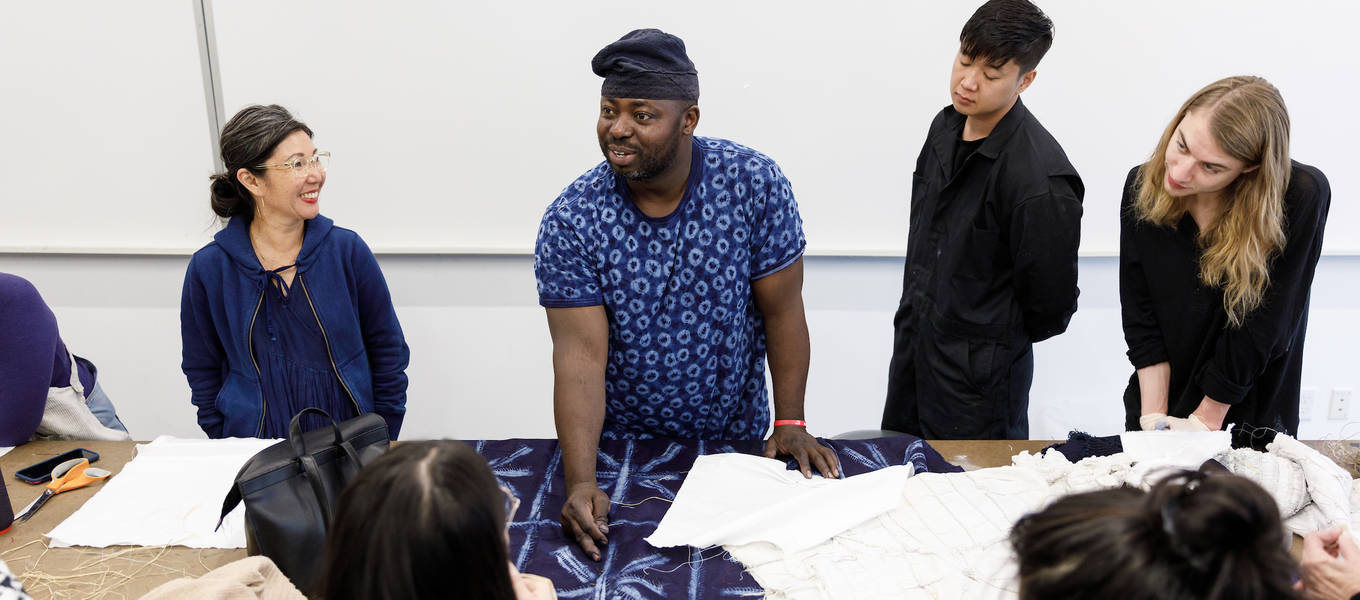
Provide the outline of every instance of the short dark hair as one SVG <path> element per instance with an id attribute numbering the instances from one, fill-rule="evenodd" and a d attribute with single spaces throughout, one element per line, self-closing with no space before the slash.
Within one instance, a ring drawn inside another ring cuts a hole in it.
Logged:
<path id="1" fill-rule="evenodd" d="M 1053 37 L 1053 23 L 1037 6 L 1027 0 L 991 0 L 977 9 L 964 26 L 960 35 L 960 51 L 971 59 L 980 58 L 999 67 L 1014 58 L 1022 74 L 1034 69 L 1052 45 Z"/>
<path id="2" fill-rule="evenodd" d="M 1278 507 L 1270 495 L 1255 482 L 1226 472 L 1184 471 L 1165 477 L 1148 491 L 1127 487 L 1076 494 L 1061 498 L 1043 510 L 1020 519 L 1013 528 L 1009 539 L 1019 562 L 1020 599 L 1153 598 L 1177 600 L 1298 598 L 1290 583 L 1294 563 L 1285 544 L 1287 538 Z"/>
<path id="3" fill-rule="evenodd" d="M 328 534 L 319 596 L 328 600 L 444 597 L 515 600 L 509 569 L 506 530 L 506 499 L 486 461 L 465 443 L 443 440 L 401 443 L 366 466 L 341 494 Z"/>
<path id="4" fill-rule="evenodd" d="M 219 144 L 221 157 L 226 171 L 211 176 L 210 195 L 212 209 L 220 218 L 227 219 L 236 216 L 252 217 L 255 207 L 254 198 L 236 177 L 237 170 L 244 168 L 255 174 L 261 174 L 263 170 L 256 168 L 268 159 L 283 140 L 296 131 L 303 131 L 310 137 L 314 134 L 307 125 L 295 119 L 284 107 L 277 105 L 252 105 L 241 110 L 230 119 L 221 132 Z"/>

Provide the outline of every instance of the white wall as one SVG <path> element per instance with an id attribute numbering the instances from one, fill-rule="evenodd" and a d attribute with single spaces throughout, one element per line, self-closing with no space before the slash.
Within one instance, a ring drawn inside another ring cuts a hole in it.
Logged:
<path id="1" fill-rule="evenodd" d="M 282 103 L 313 127 L 318 145 L 335 153 L 321 205 L 328 216 L 357 227 L 378 251 L 528 251 L 545 202 L 601 157 L 593 133 L 600 80 L 588 68 L 594 52 L 632 28 L 661 27 L 683 37 L 702 80 L 700 135 L 727 137 L 771 155 L 794 183 L 813 254 L 899 256 L 904 252 L 909 174 L 932 116 L 949 101 L 948 78 L 960 28 L 981 0 L 689 0 L 681 4 L 535 0 L 300 1 L 250 0 L 0 2 L 0 179 L 16 201 L 0 219 L 0 250 L 51 247 L 188 252 L 204 237 L 206 179 L 212 168 L 199 56 L 212 56 L 221 110 L 227 118 L 249 103 Z M 1055 41 L 1024 101 L 1061 143 L 1089 189 L 1082 240 L 1085 255 L 1112 255 L 1117 247 L 1117 193 L 1130 166 L 1146 159 L 1168 119 L 1191 92 L 1226 75 L 1260 74 L 1277 84 L 1292 111 L 1295 157 L 1328 173 L 1338 199 L 1358 194 L 1360 182 L 1346 175 L 1360 120 L 1336 116 L 1357 90 L 1352 28 L 1360 12 L 1355 0 L 1141 0 L 1137 1 L 1039 0 L 1056 25 Z M 1360 226 L 1360 205 L 1337 201 L 1331 222 Z M 211 35 L 196 45 L 194 8 L 204 1 Z M 1360 251 L 1351 239 L 1331 237 L 1327 252 Z M 59 217 L 63 228 L 43 227 Z"/>
<path id="2" fill-rule="evenodd" d="M 388 279 L 412 353 L 408 409 L 403 438 L 447 437 L 462 438 L 552 437 L 550 344 L 542 309 L 537 306 L 530 256 L 434 256 L 380 255 L 379 260 Z M 178 299 L 186 257 L 0 254 L 0 270 L 32 279 L 57 314 L 62 334 L 74 352 L 92 359 L 121 416 L 137 439 L 164 434 L 201 437 L 179 365 Z M 814 433 L 821 435 L 878 427 L 891 348 L 891 317 L 900 293 L 901 259 L 809 257 L 804 294 L 814 347 L 806 410 Z M 1116 258 L 1081 259 L 1081 306 L 1067 334 L 1036 346 L 1036 374 L 1032 393 L 1031 436 L 1037 439 L 1064 437 L 1073 428 L 1107 435 L 1122 430 L 1122 391 L 1131 369 L 1124 357 L 1118 314 Z M 1356 437 L 1360 430 L 1355 422 L 1325 420 L 1326 396 L 1330 388 L 1360 386 L 1353 349 L 1360 332 L 1360 257 L 1323 257 L 1314 286 L 1303 383 L 1319 389 L 1319 401 L 1299 430 L 1302 438 Z"/>
<path id="3" fill-rule="evenodd" d="M 0 2 L 0 270 L 27 276 L 44 292 L 72 349 L 97 361 L 102 379 L 136 437 L 198 434 L 179 365 L 178 298 L 187 253 L 211 233 L 205 193 L 212 153 L 208 130 L 219 99 L 227 116 L 249 102 L 284 102 L 314 127 L 319 145 L 336 151 L 323 210 L 364 234 L 380 252 L 424 247 L 433 255 L 381 254 L 412 350 L 409 436 L 530 437 L 551 436 L 549 342 L 527 254 L 543 207 L 562 186 L 599 159 L 591 131 L 599 82 L 587 68 L 593 52 L 634 26 L 660 26 L 684 37 L 701 74 L 704 114 L 699 134 L 729 137 L 772 155 L 794 182 L 811 243 L 805 291 L 814 346 L 807 412 L 820 435 L 878 425 L 906 230 L 908 173 L 932 114 L 947 102 L 947 74 L 959 29 L 976 2 L 848 0 L 835 5 L 813 0 L 695 0 L 682 6 L 528 0 L 383 4 L 362 0 L 280 3 L 263 0 L 161 0 L 138 2 Z M 1063 144 L 1086 181 L 1081 309 L 1067 334 L 1037 347 L 1031 434 L 1056 438 L 1073 426 L 1104 434 L 1120 429 L 1120 395 L 1129 372 L 1119 328 L 1115 259 L 1117 191 L 1127 167 L 1146 156 L 1165 121 L 1189 93 L 1224 74 L 1257 73 L 1277 82 L 1292 110 L 1294 156 L 1327 172 L 1335 194 L 1324 257 L 1317 276 L 1304 381 L 1319 392 L 1304 437 L 1360 433 L 1321 419 L 1331 387 L 1355 387 L 1352 341 L 1360 338 L 1360 243 L 1351 232 L 1360 224 L 1350 143 L 1360 134 L 1360 120 L 1338 117 L 1338 101 L 1356 97 L 1350 29 L 1360 8 L 1354 1 L 1148 0 L 1140 3 L 1040 0 L 1057 25 L 1056 41 L 1025 101 Z M 215 79 L 196 69 L 205 56 L 214 56 Z"/>
<path id="4" fill-rule="evenodd" d="M 185 0 L 147 0 L 132 2 L 65 0 L 57 2 L 0 2 L 0 182 L 0 247 L 42 250 L 55 246 L 108 248 L 193 247 L 211 236 L 205 202 L 186 203 L 187 196 L 203 200 L 214 154 L 203 86 L 194 11 L 198 3 Z"/>

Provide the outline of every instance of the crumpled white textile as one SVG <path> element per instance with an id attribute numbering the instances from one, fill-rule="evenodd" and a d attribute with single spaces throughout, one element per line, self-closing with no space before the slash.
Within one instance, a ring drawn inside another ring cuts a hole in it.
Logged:
<path id="1" fill-rule="evenodd" d="M 1298 513 L 1310 500 L 1303 470 L 1297 462 L 1275 453 L 1261 452 L 1248 448 L 1238 448 L 1217 456 L 1216 460 L 1233 473 L 1251 480 L 1267 490 L 1275 500 L 1280 509 L 1281 516 L 1286 519 Z"/>
<path id="2" fill-rule="evenodd" d="M 1360 479 L 1353 480 L 1350 496 L 1351 519 L 1352 526 L 1347 529 L 1355 542 L 1360 546 L 1360 533 L 1354 524 L 1360 523 Z"/>
<path id="3" fill-rule="evenodd" d="M 1146 472 L 1134 470 L 1134 461 L 1122 453 L 1101 457 L 1089 457 L 1074 464 L 1058 451 L 1038 454 L 1023 451 L 1011 459 L 1014 466 L 1035 471 L 1044 477 L 1050 486 L 1050 495 L 1056 497 L 1069 494 L 1121 486 L 1145 486 Z"/>
<path id="4" fill-rule="evenodd" d="M 1309 501 L 1298 513 L 1288 517 L 1284 523 L 1290 531 L 1302 535 L 1344 524 L 1350 524 L 1352 508 L 1350 499 L 1353 482 L 1349 472 L 1319 452 L 1284 434 L 1277 434 L 1273 442 L 1267 445 L 1268 452 L 1284 457 L 1296 463 L 1301 467 L 1306 484 Z"/>
<path id="5" fill-rule="evenodd" d="M 913 598 L 1014 598 L 1016 592 L 1008 538 L 1011 525 L 1018 518 L 1041 507 L 1049 500 L 1048 483 L 1038 470 L 1018 467 L 998 467 L 962 473 L 920 473 L 907 480 L 899 506 L 867 522 L 837 535 L 822 544 L 798 553 L 783 553 L 769 544 L 729 545 L 724 548 L 745 567 L 767 591 L 766 598 L 859 600 Z"/>
<path id="6" fill-rule="evenodd" d="M 1231 450 L 1227 435 L 1149 432 L 1133 442 L 1133 452 L 1084 459 L 1074 464 L 1057 451 L 1036 455 L 1025 451 L 1012 458 L 1014 465 L 952 474 L 921 473 L 906 481 L 898 507 L 801 552 L 783 552 L 768 543 L 724 546 L 766 588 L 767 598 L 786 600 L 846 600 L 904 598 L 1015 598 L 1018 593 L 1015 562 L 1009 546 L 1009 531 L 1016 520 L 1067 494 L 1128 485 L 1146 488 L 1162 478 L 1174 463 L 1193 468 L 1214 457 L 1234 472 L 1257 481 L 1277 500 L 1288 529 L 1302 536 L 1343 522 L 1360 523 L 1360 480 L 1351 480 L 1347 471 L 1317 451 L 1280 433 L 1265 453 L 1248 450 Z M 830 507 L 812 514 L 832 512 Z"/>
<path id="7" fill-rule="evenodd" d="M 1146 489 L 1172 471 L 1180 469 L 1196 469 L 1204 462 L 1229 451 L 1231 447 L 1231 438 L 1227 432 L 1192 432 L 1148 431 L 1144 432 L 1127 432 L 1121 435 L 1121 442 L 1128 444 L 1123 452 L 1106 456 L 1084 458 L 1074 464 L 1059 452 L 1052 451 L 1039 455 L 1024 451 L 1012 458 L 1013 466 L 1036 470 L 1043 475 L 1051 486 L 1050 493 L 1055 498 L 1070 494 L 1122 486 L 1140 487 Z"/>
<path id="8" fill-rule="evenodd" d="M 198 548 L 242 548 L 246 546 L 242 506 L 238 506 L 227 518 L 219 530 L 215 531 L 223 501 L 245 461 L 278 440 L 253 439 L 191 440 L 162 436 L 147 444 L 136 446 L 137 455 L 117 473 L 101 484 L 102 488 L 79 509 L 49 533 L 50 547 L 130 545 L 145 546 L 176 545 Z"/>
<path id="9" fill-rule="evenodd" d="M 787 552 L 796 552 L 820 543 L 834 535 L 891 509 L 900 503 L 903 486 L 915 469 L 912 465 L 894 466 L 843 479 L 804 478 L 800 471 L 788 471 L 783 461 L 736 453 L 698 456 L 668 511 L 646 542 L 659 548 L 687 545 L 704 548 L 716 545 L 767 542 Z"/>

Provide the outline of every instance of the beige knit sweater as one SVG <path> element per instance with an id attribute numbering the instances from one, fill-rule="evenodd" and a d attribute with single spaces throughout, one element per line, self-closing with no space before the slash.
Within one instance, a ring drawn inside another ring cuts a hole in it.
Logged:
<path id="1" fill-rule="evenodd" d="M 252 556 L 222 566 L 198 578 L 181 578 L 165 583 L 144 596 L 141 600 L 175 600 L 183 598 L 192 598 L 196 600 L 306 600 L 305 596 L 300 592 L 269 558 L 262 556 Z"/>

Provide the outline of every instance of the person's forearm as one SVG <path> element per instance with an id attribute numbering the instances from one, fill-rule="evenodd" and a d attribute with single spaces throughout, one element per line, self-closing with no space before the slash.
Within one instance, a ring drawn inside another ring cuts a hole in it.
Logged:
<path id="1" fill-rule="evenodd" d="M 1192 413 L 1195 416 L 1207 427 L 1211 430 L 1217 430 L 1222 429 L 1223 422 L 1230 407 L 1228 404 L 1216 401 L 1206 395 L 1197 407 Z"/>
<path id="2" fill-rule="evenodd" d="M 555 357 L 554 408 L 554 420 L 562 452 L 565 481 L 568 486 L 577 483 L 596 481 L 596 456 L 605 413 L 604 365 L 576 357 Z"/>
<path id="3" fill-rule="evenodd" d="M 796 419 L 801 420 L 805 418 L 804 405 L 806 385 L 810 361 L 810 340 L 804 313 L 800 301 L 797 309 L 778 314 L 765 315 L 768 359 L 773 383 L 775 419 Z"/>
<path id="4" fill-rule="evenodd" d="M 1169 389 L 1171 370 L 1169 362 L 1162 362 L 1141 368 L 1136 371 L 1139 385 L 1141 406 L 1140 414 L 1162 413 L 1166 414 L 1169 404 Z"/>

